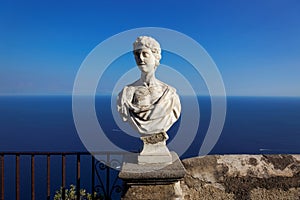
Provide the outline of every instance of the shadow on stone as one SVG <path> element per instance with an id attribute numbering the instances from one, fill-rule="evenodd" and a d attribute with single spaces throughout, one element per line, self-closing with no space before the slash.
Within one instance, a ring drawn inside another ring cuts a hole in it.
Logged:
<path id="1" fill-rule="evenodd" d="M 125 190 L 122 196 L 122 199 L 173 199 L 182 199 L 182 192 L 180 186 L 180 180 L 182 180 L 185 175 L 185 169 L 180 160 L 178 156 L 175 152 L 171 152 L 172 158 L 172 164 L 137 164 L 137 155 L 133 155 L 126 157 L 121 170 L 119 176 L 124 182 L 124 186 Z"/>

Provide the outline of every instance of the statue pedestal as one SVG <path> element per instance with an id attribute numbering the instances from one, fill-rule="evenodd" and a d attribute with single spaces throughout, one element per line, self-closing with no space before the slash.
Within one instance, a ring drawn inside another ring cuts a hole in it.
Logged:
<path id="1" fill-rule="evenodd" d="M 148 144 L 144 143 L 144 146 L 142 151 L 138 156 L 138 164 L 156 164 L 154 163 L 171 164 L 172 162 L 172 156 L 168 149 L 166 145 L 166 144 L 165 140 L 164 142 L 159 142 L 155 144 Z"/>
<path id="2" fill-rule="evenodd" d="M 179 181 L 184 177 L 185 173 L 185 169 L 175 152 L 170 152 L 172 159 L 171 164 L 162 163 L 142 164 L 137 164 L 138 157 L 136 156 L 125 157 L 121 171 L 118 176 L 124 181 L 125 190 L 123 191 L 122 200 L 137 199 L 183 199 Z"/>
<path id="3" fill-rule="evenodd" d="M 138 159 L 138 164 L 159 164 L 157 163 L 166 164 L 171 164 L 172 162 L 172 156 L 168 149 L 166 145 L 166 140 L 168 139 L 168 135 L 166 133 L 162 132 L 162 133 L 155 134 L 148 136 L 141 137 L 141 139 L 144 143 L 142 152 L 139 154 Z"/>

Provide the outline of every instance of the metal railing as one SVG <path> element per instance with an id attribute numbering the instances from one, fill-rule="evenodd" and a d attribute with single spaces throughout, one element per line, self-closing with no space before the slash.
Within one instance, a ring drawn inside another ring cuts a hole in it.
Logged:
<path id="1" fill-rule="evenodd" d="M 30 168 L 31 189 L 30 193 L 31 197 L 31 200 L 35 200 L 36 198 L 35 184 L 36 174 L 35 175 L 36 169 L 35 158 L 38 156 L 46 157 L 46 199 L 50 200 L 51 196 L 51 190 L 55 189 L 51 187 L 51 158 L 57 156 L 61 157 L 61 181 L 62 195 L 62 199 L 66 199 L 66 157 L 71 156 L 76 157 L 76 199 L 79 200 L 80 198 L 81 174 L 81 165 L 82 167 L 81 158 L 83 156 L 90 156 L 91 158 L 90 168 L 91 172 L 91 189 L 92 199 L 94 199 L 94 193 L 100 194 L 103 198 L 108 200 L 112 199 L 113 193 L 121 193 L 122 189 L 122 185 L 119 180 L 117 176 L 111 179 L 111 172 L 118 173 L 118 171 L 109 166 L 121 166 L 122 161 L 117 159 L 113 159 L 112 156 L 118 156 L 122 159 L 125 153 L 115 152 L 95 152 L 91 154 L 87 152 L 4 152 L 0 154 L 0 199 L 4 200 L 5 196 L 5 158 L 9 156 L 15 157 L 15 181 L 14 179 L 15 187 L 15 199 L 20 200 L 20 158 L 23 156 L 30 156 Z M 101 160 L 96 156 L 102 156 Z M 104 175 L 102 175 L 104 171 Z"/>

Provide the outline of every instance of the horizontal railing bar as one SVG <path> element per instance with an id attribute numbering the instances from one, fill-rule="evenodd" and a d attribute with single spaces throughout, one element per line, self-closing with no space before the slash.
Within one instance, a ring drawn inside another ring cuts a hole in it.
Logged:
<path id="1" fill-rule="evenodd" d="M 61 167 L 62 173 L 61 182 L 63 190 L 62 193 L 62 198 L 65 199 L 66 175 L 66 159 L 69 159 L 65 156 L 77 156 L 77 163 L 76 169 L 77 167 L 76 176 L 76 185 L 77 195 L 76 193 L 77 199 L 80 195 L 80 185 L 81 179 L 80 169 L 81 165 L 80 160 L 80 156 L 85 156 L 83 155 L 91 156 L 92 164 L 92 197 L 94 200 L 95 184 L 95 161 L 98 155 L 102 156 L 103 154 L 109 160 L 113 156 L 125 156 L 133 153 L 129 152 L 106 151 L 84 152 L 67 151 L 61 152 L 55 151 L 51 152 L 39 151 L 29 151 L 25 152 L 15 151 L 0 152 L 0 200 L 4 198 L 4 160 L 6 156 L 15 156 L 15 161 L 16 165 L 15 170 L 15 190 L 16 200 L 19 200 L 21 196 L 20 193 L 20 162 L 22 156 L 31 156 L 31 199 L 34 200 L 35 198 L 35 166 L 36 156 L 47 156 L 47 181 L 46 185 L 47 189 L 47 199 L 50 200 L 51 191 L 50 184 L 50 165 L 51 157 L 55 158 L 55 156 L 62 156 L 62 160 Z M 106 172 L 107 182 L 106 187 L 110 195 L 109 188 L 109 184 L 110 180 L 109 175 L 110 175 L 109 167 Z"/>

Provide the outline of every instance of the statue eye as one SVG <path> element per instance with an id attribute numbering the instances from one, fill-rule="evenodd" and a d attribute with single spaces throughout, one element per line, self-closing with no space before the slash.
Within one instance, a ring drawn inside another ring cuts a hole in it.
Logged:
<path id="1" fill-rule="evenodd" d="M 145 57 L 149 57 L 149 54 L 147 52 L 143 52 L 143 56 Z"/>

